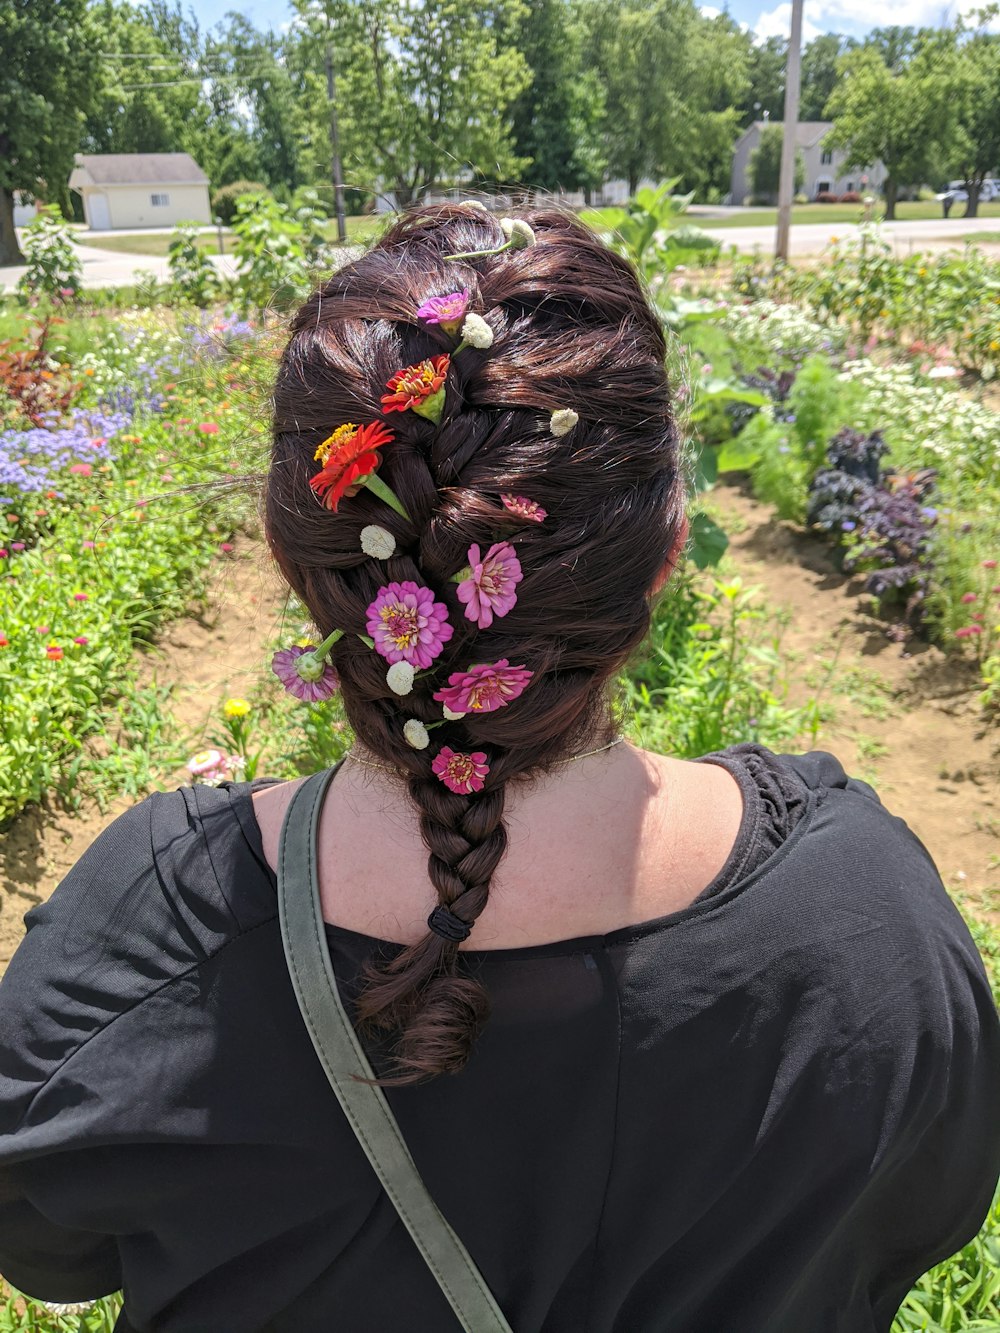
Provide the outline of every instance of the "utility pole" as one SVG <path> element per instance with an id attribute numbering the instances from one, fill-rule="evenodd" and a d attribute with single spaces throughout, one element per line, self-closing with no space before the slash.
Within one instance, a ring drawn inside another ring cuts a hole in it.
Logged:
<path id="1" fill-rule="evenodd" d="M 347 237 L 346 222 L 336 106 L 335 78 L 332 49 L 332 42 L 328 39 L 325 52 L 328 103 L 330 110 L 330 133 L 332 156 L 332 171 L 338 238 L 341 243 L 345 242 Z"/>
<path id="2" fill-rule="evenodd" d="M 797 129 L 800 94 L 801 42 L 803 0 L 792 0 L 791 30 L 787 57 L 783 136 L 779 183 L 777 231 L 775 253 L 776 261 L 788 261 L 789 237 L 794 191 L 795 169 L 797 153 Z"/>

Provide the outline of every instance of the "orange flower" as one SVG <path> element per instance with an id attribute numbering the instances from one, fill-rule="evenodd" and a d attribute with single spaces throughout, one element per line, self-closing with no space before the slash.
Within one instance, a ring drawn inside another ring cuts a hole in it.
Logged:
<path id="1" fill-rule="evenodd" d="M 394 436 L 380 421 L 361 426 L 348 422 L 341 426 L 319 446 L 314 457 L 322 462 L 322 470 L 310 479 L 309 484 L 327 508 L 336 513 L 341 498 L 354 496 L 364 483 L 362 479 L 374 474 L 381 463 L 380 449 L 392 442 Z"/>
<path id="2" fill-rule="evenodd" d="M 49 661 L 60 661 L 64 656 L 64 651 L 62 647 L 56 644 L 50 644 L 46 649 L 46 656 Z"/>
<path id="3" fill-rule="evenodd" d="M 449 354 L 440 354 L 403 369 L 392 377 L 387 385 L 390 393 L 382 396 L 381 401 L 385 412 L 411 410 L 436 423 L 440 422 L 444 401 L 444 386 L 450 363 Z"/>

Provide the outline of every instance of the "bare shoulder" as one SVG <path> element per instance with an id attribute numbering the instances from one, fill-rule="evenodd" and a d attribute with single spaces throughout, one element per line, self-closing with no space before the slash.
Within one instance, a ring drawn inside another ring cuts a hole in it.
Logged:
<path id="1" fill-rule="evenodd" d="M 265 858 L 272 868 L 277 865 L 278 851 L 281 829 L 289 803 L 305 778 L 300 778 L 291 781 L 273 784 L 252 793 L 254 814 L 260 830 Z"/>

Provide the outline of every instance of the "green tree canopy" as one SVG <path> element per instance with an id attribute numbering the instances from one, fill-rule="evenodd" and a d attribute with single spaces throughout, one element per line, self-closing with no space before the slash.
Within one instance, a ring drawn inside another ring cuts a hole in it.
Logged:
<path id="1" fill-rule="evenodd" d="M 921 39 L 906 58 L 899 56 L 897 69 L 889 65 L 877 43 L 849 52 L 837 63 L 840 79 L 831 96 L 827 110 L 835 124 L 826 143 L 847 149 L 849 166 L 863 166 L 881 160 L 886 168 L 886 219 L 894 219 L 897 190 L 902 183 L 918 184 L 924 179 L 937 152 L 954 138 L 954 119 L 950 102 L 951 74 L 941 59 L 938 42 Z"/>
<path id="2" fill-rule="evenodd" d="M 13 191 L 25 191 L 65 206 L 68 200 L 68 182 L 85 114 L 91 102 L 97 80 L 96 33 L 85 0 L 0 0 L 0 231 L 0 265 L 23 262 L 13 227 Z"/>
<path id="3" fill-rule="evenodd" d="M 965 216 L 976 216 L 982 182 L 1000 167 L 1000 37 L 984 29 L 968 34 L 960 23 L 953 33 L 954 46 L 951 56 L 954 84 L 955 137 L 948 160 L 950 173 L 964 180 L 968 194 Z"/>
<path id="4" fill-rule="evenodd" d="M 749 163 L 749 177 L 752 194 L 755 202 L 771 203 L 775 201 L 779 188 L 781 158 L 784 134 L 783 124 L 766 126 L 761 132 L 758 144 L 751 153 Z M 795 157 L 794 186 L 796 192 L 800 191 L 805 181 L 805 163 L 801 150 L 797 149 Z"/>
<path id="5" fill-rule="evenodd" d="M 800 105 L 799 116 L 800 121 L 819 121 L 824 119 L 826 107 L 837 81 L 837 63 L 840 56 L 855 45 L 852 39 L 842 37 L 836 34 L 825 34 L 815 38 L 806 45 L 802 55 Z"/>

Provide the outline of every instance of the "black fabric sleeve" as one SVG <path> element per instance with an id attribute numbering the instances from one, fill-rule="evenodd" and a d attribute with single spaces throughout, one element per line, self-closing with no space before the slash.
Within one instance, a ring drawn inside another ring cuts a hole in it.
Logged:
<path id="1" fill-rule="evenodd" d="M 60 1225 L 49 1218 L 27 1196 L 16 1167 L 0 1174 L 0 1272 L 9 1283 L 29 1296 L 49 1302 L 81 1302 L 110 1294 L 122 1288 L 122 1276 L 118 1248 L 114 1238 Z"/>

